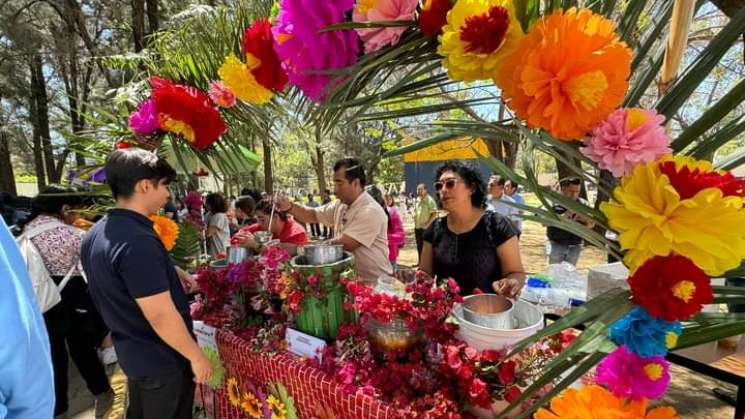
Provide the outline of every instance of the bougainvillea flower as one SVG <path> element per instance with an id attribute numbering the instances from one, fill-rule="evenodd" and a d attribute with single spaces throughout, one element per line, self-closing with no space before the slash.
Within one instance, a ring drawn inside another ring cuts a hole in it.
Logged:
<path id="1" fill-rule="evenodd" d="M 662 174 L 658 162 L 637 165 L 632 174 L 622 178 L 621 183 L 614 191 L 614 201 L 601 203 L 601 210 L 607 217 L 611 228 L 618 233 L 621 247 L 628 250 L 623 260 L 632 272 L 653 256 L 665 256 L 675 253 L 686 257 L 710 276 L 719 275 L 740 265 L 745 256 L 745 212 L 743 208 L 744 198 L 736 196 L 723 196 L 722 190 L 713 187 L 700 190 L 691 198 L 683 200 L 666 175 Z M 681 158 L 675 156 L 676 163 Z"/>
<path id="2" fill-rule="evenodd" d="M 689 259 L 682 256 L 673 254 L 665 257 L 656 256 L 648 260 L 637 269 L 628 279 L 634 303 L 644 307 L 652 317 L 668 321 L 686 320 L 701 310 L 704 304 L 711 304 L 713 300 L 713 295 L 709 277 Z"/>
<path id="3" fill-rule="evenodd" d="M 321 31 L 324 27 L 345 21 L 345 15 L 353 6 L 353 0 L 282 0 L 276 25 L 272 29 L 277 53 L 292 85 L 298 86 L 308 97 L 317 102 L 325 101 L 333 76 L 327 72 L 355 64 L 359 50 L 357 35 L 354 30 Z"/>
<path id="4" fill-rule="evenodd" d="M 517 21 L 514 8 L 511 0 L 458 0 L 447 15 L 447 25 L 442 28 L 438 53 L 444 57 L 443 66 L 448 69 L 448 73 L 451 79 L 465 81 L 494 78 L 497 67 L 515 48 L 524 35 L 519 22 Z"/>
<path id="5" fill-rule="evenodd" d="M 678 417 L 674 409 L 670 407 L 658 407 L 647 412 L 647 400 L 643 399 L 629 402 L 616 396 L 601 386 L 591 385 L 578 390 L 569 388 L 551 400 L 549 409 L 540 408 L 535 415 L 535 419 L 606 419 L 610 418 L 639 419 L 677 419 Z"/>
<path id="6" fill-rule="evenodd" d="M 586 9 L 578 10 L 573 8 L 566 11 L 561 9 L 538 20 L 496 73 L 495 80 L 507 104 L 519 118 L 527 122 L 529 127 L 544 129 L 557 138 L 563 140 L 581 140 L 601 121 L 605 119 L 620 103 L 627 92 L 632 52 L 614 31 L 613 22 Z"/>
<path id="7" fill-rule="evenodd" d="M 158 115 L 158 122 L 161 129 L 181 136 L 195 148 L 201 150 L 208 149 L 224 132 L 226 127 L 222 118 L 207 94 L 194 87 L 179 85 L 158 77 L 151 77 L 152 95 Z"/>
<path id="8" fill-rule="evenodd" d="M 623 108 L 614 111 L 594 128 L 592 134 L 585 141 L 585 146 L 580 150 L 603 169 L 609 170 L 617 177 L 630 174 L 635 164 L 651 162 L 665 155 L 671 153 L 670 140 L 663 125 L 665 118 L 654 111 L 635 108 Z"/>

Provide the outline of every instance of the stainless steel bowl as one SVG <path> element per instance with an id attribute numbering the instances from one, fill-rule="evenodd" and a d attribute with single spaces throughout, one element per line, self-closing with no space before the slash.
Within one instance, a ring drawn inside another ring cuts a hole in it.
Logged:
<path id="1" fill-rule="evenodd" d="M 465 297 L 462 305 L 464 318 L 474 324 L 494 329 L 513 329 L 513 324 L 512 312 L 514 305 L 512 301 L 503 296 L 495 294 L 478 294 Z"/>
<path id="2" fill-rule="evenodd" d="M 259 244 L 263 245 L 267 243 L 272 240 L 272 233 L 267 231 L 258 231 L 254 233 L 254 236 L 256 240 Z"/>
<path id="3" fill-rule="evenodd" d="M 305 263 L 316 266 L 336 263 L 344 258 L 344 252 L 343 245 L 316 244 L 299 247 L 298 254 L 304 257 Z"/>

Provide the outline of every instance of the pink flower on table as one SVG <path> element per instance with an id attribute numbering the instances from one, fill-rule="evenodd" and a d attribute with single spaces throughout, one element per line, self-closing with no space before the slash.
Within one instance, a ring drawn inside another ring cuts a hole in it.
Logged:
<path id="1" fill-rule="evenodd" d="M 354 22 L 373 22 L 406 20 L 412 20 L 419 0 L 358 0 L 353 15 Z M 401 36 L 407 28 L 406 26 L 398 27 L 375 28 L 365 29 L 355 29 L 364 42 L 366 52 L 369 53 L 389 45 L 394 45 L 399 42 Z"/>
<path id="2" fill-rule="evenodd" d="M 272 30 L 274 37 L 276 51 L 289 78 L 291 84 L 297 86 L 313 101 L 320 102 L 325 100 L 332 77 L 325 72 L 350 66 L 356 62 L 359 49 L 356 32 L 350 29 L 319 32 L 325 26 L 344 22 L 346 12 L 353 7 L 353 0 L 282 0 L 277 21 Z"/>
<path id="3" fill-rule="evenodd" d="M 670 381 L 669 365 L 663 356 L 656 356 L 643 358 L 627 350 L 625 346 L 620 346 L 610 354 L 598 366 L 596 376 L 596 383 L 606 385 L 612 393 L 621 398 L 636 400 L 644 398 L 651 399 L 656 399 L 664 394 Z"/>
<path id="4" fill-rule="evenodd" d="M 137 110 L 131 114 L 130 114 L 128 122 L 131 130 L 136 133 L 147 135 L 152 133 L 159 129 L 156 107 L 154 99 L 148 99 L 140 104 Z"/>
<path id="5" fill-rule="evenodd" d="M 217 105 L 223 108 L 228 108 L 233 107 L 236 103 L 236 98 L 234 94 L 220 81 L 213 81 L 209 83 L 209 89 L 208 94 L 212 101 Z"/>
<path id="6" fill-rule="evenodd" d="M 590 159 L 597 163 L 599 167 L 610 171 L 617 177 L 629 174 L 637 164 L 654 161 L 663 155 L 671 153 L 670 140 L 663 125 L 665 118 L 654 111 L 636 108 L 622 108 L 614 111 L 594 128 L 592 134 L 584 142 L 585 146 L 580 150 Z"/>

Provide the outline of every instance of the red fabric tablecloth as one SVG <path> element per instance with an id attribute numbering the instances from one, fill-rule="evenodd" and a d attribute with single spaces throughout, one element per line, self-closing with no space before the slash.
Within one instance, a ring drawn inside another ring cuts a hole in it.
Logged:
<path id="1" fill-rule="evenodd" d="M 390 405 L 372 397 L 361 394 L 347 394 L 333 376 L 305 363 L 301 358 L 289 353 L 283 353 L 272 356 L 251 350 L 247 342 L 227 331 L 218 330 L 216 338 L 222 363 L 226 370 L 225 383 L 230 378 L 235 378 L 242 390 L 253 389 L 268 395 L 267 387 L 269 383 L 281 382 L 294 400 L 294 404 L 300 418 L 373 419 L 399 418 L 397 410 Z M 239 407 L 233 407 L 228 397 L 224 383 L 215 393 L 214 398 L 218 418 L 246 418 L 250 416 Z M 203 402 L 211 411 L 212 397 L 207 386 L 197 390 L 197 399 L 204 399 Z"/>

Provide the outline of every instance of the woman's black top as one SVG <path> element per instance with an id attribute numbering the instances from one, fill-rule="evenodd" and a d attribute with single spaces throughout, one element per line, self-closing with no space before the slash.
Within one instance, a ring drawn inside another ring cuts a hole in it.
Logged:
<path id="1" fill-rule="evenodd" d="M 433 248 L 433 274 L 440 279 L 451 277 L 455 279 L 460 286 L 462 295 L 471 295 L 477 287 L 484 292 L 489 293 L 493 292 L 492 283 L 503 277 L 500 261 L 496 253 L 496 248 L 512 237 L 518 234 L 509 219 L 495 212 L 487 210 L 472 230 L 459 234 L 452 233 L 447 225 L 447 217 L 436 219 L 424 233 L 423 239 L 431 244 Z"/>

